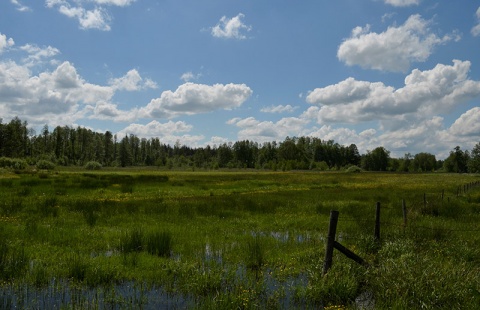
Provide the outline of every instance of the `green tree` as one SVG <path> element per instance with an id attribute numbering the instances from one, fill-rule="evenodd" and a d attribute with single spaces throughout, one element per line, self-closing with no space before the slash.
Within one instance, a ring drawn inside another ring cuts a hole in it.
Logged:
<path id="1" fill-rule="evenodd" d="M 436 169 L 436 159 L 435 155 L 428 153 L 423 152 L 415 155 L 412 163 L 414 171 L 418 171 L 425 172 L 432 171 Z"/>
<path id="2" fill-rule="evenodd" d="M 473 149 L 472 149 L 470 158 L 468 162 L 468 171 L 471 173 L 480 173 L 480 142 L 476 144 Z"/>
<path id="3" fill-rule="evenodd" d="M 124 167 L 132 165 L 132 159 L 131 148 L 129 144 L 129 140 L 128 136 L 126 136 L 121 140 L 119 148 L 119 157 L 118 159 L 121 166 L 122 167 Z"/>
<path id="4" fill-rule="evenodd" d="M 371 151 L 367 151 L 367 153 L 362 159 L 362 168 L 366 170 L 373 171 L 386 171 L 388 167 L 390 156 L 390 152 L 383 147 L 378 147 Z"/>
<path id="5" fill-rule="evenodd" d="M 448 172 L 460 173 L 464 173 L 468 172 L 468 166 L 467 166 L 469 159 L 469 155 L 468 151 L 462 151 L 460 147 L 456 146 L 452 152 L 451 150 L 449 157 L 445 160 L 444 165 L 444 169 Z"/>

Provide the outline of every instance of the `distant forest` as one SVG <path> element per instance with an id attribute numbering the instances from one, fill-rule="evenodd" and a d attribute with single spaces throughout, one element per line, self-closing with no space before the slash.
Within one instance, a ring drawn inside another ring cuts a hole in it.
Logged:
<path id="1" fill-rule="evenodd" d="M 6 124 L 0 118 L 0 167 L 21 168 L 26 165 L 38 165 L 40 161 L 45 166 L 84 166 L 95 167 L 158 166 L 172 169 L 177 168 L 190 169 L 248 168 L 274 170 L 334 170 L 347 169 L 354 170 L 359 168 L 369 171 L 425 172 L 438 171 L 465 173 L 480 173 L 480 142 L 470 151 L 454 147 L 445 161 L 436 160 L 435 155 L 429 153 L 407 154 L 402 158 L 392 158 L 389 151 L 380 146 L 364 154 L 360 154 L 355 144 L 341 145 L 331 140 L 326 141 L 313 137 L 287 137 L 284 141 L 260 143 L 246 140 L 218 145 L 194 148 L 177 143 L 173 146 L 162 143 L 159 138 L 140 138 L 132 134 L 120 137 L 108 131 L 100 133 L 81 127 L 58 126 L 50 130 L 46 124 L 39 134 L 27 127 L 27 122 L 16 117 Z"/>

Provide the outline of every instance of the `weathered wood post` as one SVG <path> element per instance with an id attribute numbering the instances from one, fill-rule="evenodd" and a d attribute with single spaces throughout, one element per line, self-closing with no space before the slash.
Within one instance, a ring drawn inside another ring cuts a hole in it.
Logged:
<path id="1" fill-rule="evenodd" d="M 425 211 L 427 207 L 427 203 L 426 194 L 425 192 L 423 196 L 424 209 Z"/>
<path id="2" fill-rule="evenodd" d="M 325 275 L 331 267 L 332 266 L 334 246 L 335 244 L 335 238 L 338 220 L 339 212 L 334 210 L 331 210 L 330 215 L 330 219 L 327 238 L 326 243 L 325 256 L 323 270 L 323 275 Z"/>
<path id="3" fill-rule="evenodd" d="M 402 207 L 403 219 L 403 223 L 404 229 L 406 228 L 407 224 L 407 211 L 405 199 L 402 199 Z"/>
<path id="4" fill-rule="evenodd" d="M 375 226 L 374 233 L 374 240 L 378 242 L 380 239 L 380 202 L 377 202 L 376 205 Z"/>

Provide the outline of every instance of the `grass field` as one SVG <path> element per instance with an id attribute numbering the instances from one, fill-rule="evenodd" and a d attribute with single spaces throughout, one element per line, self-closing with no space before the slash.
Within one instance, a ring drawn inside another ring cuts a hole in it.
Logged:
<path id="1" fill-rule="evenodd" d="M 322 308 L 331 309 L 364 307 L 410 309 L 475 309 L 480 303 L 480 187 L 464 191 L 464 185 L 480 181 L 480 176 L 455 174 L 410 174 L 321 172 L 198 171 L 192 172 L 151 170 L 144 168 L 97 171 L 66 170 L 17 174 L 4 170 L 0 171 L 0 308 L 56 309 L 117 309 L 142 308 L 253 309 Z M 333 266 L 326 275 L 322 274 L 325 245 L 330 210 L 340 211 L 336 240 L 367 261 L 369 268 L 357 264 L 336 251 Z M 381 241 L 375 243 L 373 236 L 376 201 L 381 203 Z M 408 213 L 407 225 L 403 226 L 402 199 L 406 202 Z"/>

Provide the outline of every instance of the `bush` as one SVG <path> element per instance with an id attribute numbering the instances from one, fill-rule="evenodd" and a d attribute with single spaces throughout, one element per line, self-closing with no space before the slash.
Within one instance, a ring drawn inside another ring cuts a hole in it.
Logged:
<path id="1" fill-rule="evenodd" d="M 358 173 L 362 172 L 362 169 L 360 167 L 353 165 L 355 166 L 351 166 L 345 171 L 348 173 Z"/>
<path id="2" fill-rule="evenodd" d="M 55 168 L 55 164 L 52 162 L 45 160 L 40 160 L 36 163 L 36 167 L 39 169 L 46 170 L 53 170 Z"/>
<path id="3" fill-rule="evenodd" d="M 17 170 L 24 170 L 28 165 L 26 161 L 24 160 L 12 158 L 4 157 L 0 157 L 0 167 L 3 168 L 9 168 Z"/>
<path id="4" fill-rule="evenodd" d="M 85 166 L 85 169 L 90 170 L 99 170 L 103 167 L 102 166 L 99 162 L 93 161 L 88 162 Z"/>

